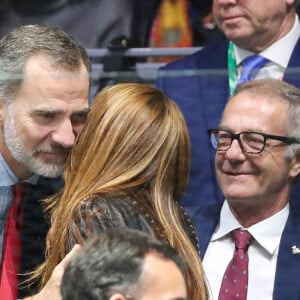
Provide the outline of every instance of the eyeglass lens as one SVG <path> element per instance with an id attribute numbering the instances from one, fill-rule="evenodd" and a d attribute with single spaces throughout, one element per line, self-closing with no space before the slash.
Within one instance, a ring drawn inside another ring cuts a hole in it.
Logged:
<path id="1" fill-rule="evenodd" d="M 262 134 L 249 132 L 245 132 L 238 134 L 233 134 L 229 132 L 220 130 L 221 131 L 213 131 L 211 135 L 211 143 L 214 149 L 221 151 L 227 151 L 230 147 L 234 139 L 238 140 L 241 147 L 244 152 L 253 153 L 257 153 L 261 152 L 264 148 L 265 144 L 265 138 Z"/>

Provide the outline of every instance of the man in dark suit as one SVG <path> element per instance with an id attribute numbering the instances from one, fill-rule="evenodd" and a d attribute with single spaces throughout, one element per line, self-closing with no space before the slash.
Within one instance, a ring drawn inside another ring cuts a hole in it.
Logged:
<path id="1" fill-rule="evenodd" d="M 67 157 L 78 135 L 82 128 L 89 112 L 89 95 L 91 64 L 86 52 L 74 39 L 59 28 L 39 25 L 30 25 L 17 27 L 0 40 L 0 61 L 2 76 L 0 83 L 0 167 L 1 171 L 0 198 L 0 262 L 0 299 L 15 300 L 18 295 L 17 287 L 21 252 L 20 237 L 22 230 L 22 205 L 26 199 L 22 195 L 24 183 L 34 184 L 37 180 L 37 175 L 54 178 L 62 174 Z M 57 283 L 64 265 L 59 265 L 56 274 L 43 291 L 29 299 L 55 299 L 55 293 L 59 293 Z M 36 224 L 31 224 L 34 228 L 41 227 Z"/>
<path id="2" fill-rule="evenodd" d="M 299 73 L 295 72 L 300 66 L 300 27 L 298 18 L 296 14 L 296 1 L 277 0 L 275 5 L 273 0 L 262 1 L 258 0 L 247 1 L 239 0 L 213 0 L 213 13 L 218 25 L 228 39 L 213 45 L 208 46 L 192 55 L 172 63 L 161 69 L 158 74 L 158 87 L 177 102 L 183 112 L 190 132 L 192 148 L 192 154 L 190 183 L 186 197 L 183 201 L 183 205 L 193 216 L 202 202 L 220 201 L 222 197 L 214 174 L 213 159 L 207 139 L 207 128 L 215 128 L 218 124 L 229 95 L 234 89 L 237 81 L 243 71 L 243 59 L 254 54 L 259 54 L 268 59 L 268 63 L 257 72 L 252 79 L 266 78 L 270 77 L 284 80 L 300 87 Z"/>
<path id="3" fill-rule="evenodd" d="M 294 197 L 290 195 L 292 187 L 300 172 L 300 90 L 282 81 L 273 79 L 264 79 L 249 82 L 239 85 L 233 96 L 226 105 L 219 127 L 210 131 L 210 139 L 212 146 L 216 151 L 215 158 L 215 168 L 219 184 L 224 196 L 223 203 L 215 204 L 203 202 L 195 217 L 198 231 L 204 268 L 211 288 L 211 299 L 232 299 L 236 298 L 222 298 L 222 290 L 229 294 L 230 288 L 223 289 L 225 270 L 233 255 L 234 248 L 234 242 L 230 235 L 237 229 L 242 229 L 242 234 L 248 231 L 251 235 L 248 252 L 241 254 L 242 258 L 249 256 L 248 270 L 244 269 L 243 273 L 248 275 L 248 289 L 244 290 L 246 295 L 238 299 L 272 299 L 279 300 L 300 298 L 300 211 L 299 194 Z M 236 286 L 240 280 L 235 277 Z"/>

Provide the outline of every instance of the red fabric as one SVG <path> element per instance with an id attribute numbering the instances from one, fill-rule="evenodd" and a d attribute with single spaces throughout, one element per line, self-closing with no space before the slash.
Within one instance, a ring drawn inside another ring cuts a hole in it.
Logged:
<path id="1" fill-rule="evenodd" d="M 18 184 L 13 187 L 14 201 L 10 209 L 5 227 L 3 246 L 2 262 L 2 267 L 0 287 L 0 299 L 11 300 L 16 300 L 18 295 L 17 280 L 17 275 L 20 269 L 20 250 L 21 246 L 20 237 L 20 231 L 22 227 L 23 217 L 22 209 L 21 205 L 22 195 L 22 184 Z"/>
<path id="2" fill-rule="evenodd" d="M 219 300 L 230 300 L 234 299 L 247 300 L 248 271 L 248 255 L 247 251 L 252 238 L 251 234 L 245 230 L 237 229 L 232 232 L 233 238 L 235 242 L 235 249 L 233 257 L 226 269 L 221 285 L 219 296 Z"/>

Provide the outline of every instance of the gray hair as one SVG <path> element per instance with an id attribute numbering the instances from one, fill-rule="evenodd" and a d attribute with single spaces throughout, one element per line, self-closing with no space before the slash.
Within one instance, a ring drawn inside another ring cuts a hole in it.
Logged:
<path id="1" fill-rule="evenodd" d="M 235 91 L 231 98 L 231 99 L 241 93 L 244 92 L 250 93 L 256 95 L 265 95 L 263 96 L 278 98 L 287 102 L 288 104 L 288 113 L 286 123 L 286 127 L 287 135 L 296 138 L 300 143 L 300 90 L 294 86 L 283 81 L 274 79 L 264 79 L 260 80 L 256 80 L 247 82 L 238 86 Z M 292 144 L 287 147 L 286 156 L 287 159 L 292 159 L 295 155 L 300 154 L 300 144 Z"/>
<path id="2" fill-rule="evenodd" d="M 0 99 L 6 103 L 10 103 L 19 89 L 23 81 L 23 77 L 28 60 L 34 55 L 42 53 L 48 56 L 51 64 L 55 67 L 69 71 L 74 71 L 80 68 L 83 63 L 90 74 L 91 70 L 91 63 L 85 49 L 77 43 L 74 39 L 61 29 L 57 27 L 38 25 L 27 25 L 15 28 L 0 40 Z"/>

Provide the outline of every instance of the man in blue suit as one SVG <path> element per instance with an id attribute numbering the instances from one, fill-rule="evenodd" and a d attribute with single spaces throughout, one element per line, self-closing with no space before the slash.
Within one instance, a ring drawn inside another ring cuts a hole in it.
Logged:
<path id="1" fill-rule="evenodd" d="M 183 201 L 183 206 L 194 216 L 201 203 L 220 201 L 222 197 L 214 172 L 212 151 L 207 140 L 207 129 L 216 127 L 219 123 L 222 112 L 226 104 L 229 95 L 233 91 L 243 69 L 243 60 L 253 54 L 259 54 L 269 60 L 251 79 L 270 78 L 281 79 L 300 87 L 300 75 L 298 69 L 300 65 L 300 27 L 298 18 L 296 14 L 296 0 L 253 0 L 249 1 L 241 0 L 213 0 L 213 13 L 218 25 L 228 39 L 217 44 L 208 46 L 192 55 L 172 63 L 161 69 L 158 74 L 158 87 L 162 90 L 179 105 L 185 117 L 190 132 L 192 148 L 192 154 L 190 182 L 186 197 Z"/>
<path id="2" fill-rule="evenodd" d="M 216 151 L 215 158 L 215 168 L 219 184 L 225 199 L 222 203 L 203 203 L 195 217 L 199 237 L 204 269 L 208 279 L 211 290 L 211 299 L 217 299 L 222 290 L 221 285 L 226 268 L 233 255 L 234 248 L 234 242 L 230 235 L 236 229 L 242 229 L 243 234 L 247 231 L 253 236 L 248 251 L 249 261 L 248 270 L 243 271 L 248 274 L 248 289 L 245 296 L 238 299 L 291 300 L 300 298 L 300 209 L 299 192 L 296 198 L 290 195 L 291 189 L 300 173 L 300 90 L 282 81 L 273 79 L 262 79 L 240 84 L 226 106 L 219 126 L 210 131 L 210 140 L 213 147 Z"/>

